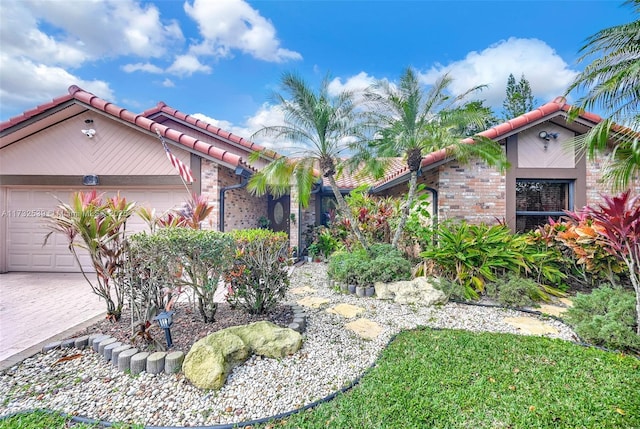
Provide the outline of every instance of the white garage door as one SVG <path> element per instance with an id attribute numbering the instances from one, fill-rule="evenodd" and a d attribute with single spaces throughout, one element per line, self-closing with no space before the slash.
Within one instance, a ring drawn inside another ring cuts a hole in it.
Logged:
<path id="1" fill-rule="evenodd" d="M 52 234 L 44 246 L 44 239 L 48 232 L 44 216 L 52 211 L 59 204 L 57 199 L 69 204 L 73 189 L 34 189 L 8 188 L 7 193 L 7 210 L 8 218 L 6 242 L 8 271 L 74 272 L 80 271 L 78 265 L 70 251 L 65 237 L 59 233 Z M 128 201 L 135 201 L 136 205 L 154 208 L 158 214 L 170 208 L 179 206 L 185 202 L 188 197 L 186 189 L 120 189 L 120 195 L 126 197 Z M 127 231 L 131 233 L 146 230 L 146 225 L 136 214 L 127 224 Z M 83 249 L 77 249 L 84 269 L 90 270 L 88 257 Z M 103 193 L 106 198 L 116 194 L 118 190 L 98 188 L 98 192 Z"/>

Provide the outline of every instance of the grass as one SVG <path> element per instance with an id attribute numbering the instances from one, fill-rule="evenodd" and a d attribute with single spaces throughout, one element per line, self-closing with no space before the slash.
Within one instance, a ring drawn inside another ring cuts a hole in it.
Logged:
<path id="1" fill-rule="evenodd" d="M 625 428 L 640 427 L 640 360 L 634 357 L 581 346 L 561 340 L 505 334 L 481 333 L 453 330 L 434 330 L 425 328 L 401 333 L 383 353 L 376 366 L 366 374 L 355 388 L 313 409 L 261 427 L 306 429 L 317 428 L 511 428 Z M 17 428 L 67 428 L 65 419 L 60 416 L 35 412 L 0 421 L 0 429 Z M 71 426 L 75 429 L 87 429 L 93 425 Z"/>
<path id="2" fill-rule="evenodd" d="M 371 370 L 354 389 L 321 406 L 270 425 L 275 428 L 425 428 L 622 428 L 640 427 L 640 360 L 633 357 L 580 346 L 565 341 L 505 334 L 475 333 L 463 331 L 422 329 L 401 333 L 383 354 L 376 367 Z"/>
<path id="3" fill-rule="evenodd" d="M 96 429 L 105 427 L 97 424 L 77 423 L 73 422 L 68 418 L 56 413 L 51 413 L 43 411 L 35 411 L 27 413 L 18 414 L 0 421 L 0 429 L 66 429 L 70 428 L 77 429 Z M 116 423 L 109 427 L 116 429 L 143 429 L 143 426 L 139 425 L 120 424 Z"/>

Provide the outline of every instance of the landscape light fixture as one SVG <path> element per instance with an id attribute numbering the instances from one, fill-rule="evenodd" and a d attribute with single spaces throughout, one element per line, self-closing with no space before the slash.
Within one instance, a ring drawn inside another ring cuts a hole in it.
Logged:
<path id="1" fill-rule="evenodd" d="M 156 320 L 161 328 L 164 330 L 167 344 L 167 348 L 172 348 L 172 340 L 170 330 L 170 328 L 173 322 L 173 316 L 175 312 L 171 311 L 163 311 L 156 316 L 153 320 Z"/>

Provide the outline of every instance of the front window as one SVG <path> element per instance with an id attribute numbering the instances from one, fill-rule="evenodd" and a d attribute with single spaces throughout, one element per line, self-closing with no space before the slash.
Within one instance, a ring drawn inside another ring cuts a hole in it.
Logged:
<path id="1" fill-rule="evenodd" d="M 556 219 L 560 216 L 564 215 L 564 210 L 574 210 L 573 193 L 573 181 L 567 180 L 525 179 L 518 179 L 516 182 L 516 232 L 527 232 L 547 223 L 549 217 Z"/>

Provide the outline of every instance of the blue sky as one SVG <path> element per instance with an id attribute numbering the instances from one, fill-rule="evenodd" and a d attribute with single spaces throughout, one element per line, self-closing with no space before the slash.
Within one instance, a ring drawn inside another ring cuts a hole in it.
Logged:
<path id="1" fill-rule="evenodd" d="M 508 74 L 529 79 L 537 105 L 547 102 L 563 92 L 584 65 L 575 63 L 585 39 L 601 29 L 632 21 L 631 8 L 622 6 L 622 0 L 592 0 L 428 1 L 230 0 L 145 1 L 129 0 L 1 0 L 0 5 L 0 121 L 66 93 L 72 83 L 137 113 L 154 106 L 160 101 L 189 114 L 193 114 L 245 138 L 261 127 L 282 120 L 268 96 L 277 87 L 283 71 L 296 71 L 314 86 L 330 72 L 333 90 L 365 88 L 376 79 L 396 80 L 407 66 L 415 67 L 426 87 L 445 71 L 454 77 L 453 90 L 459 92 L 478 84 L 490 85 L 479 96 L 500 115 Z"/>

